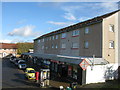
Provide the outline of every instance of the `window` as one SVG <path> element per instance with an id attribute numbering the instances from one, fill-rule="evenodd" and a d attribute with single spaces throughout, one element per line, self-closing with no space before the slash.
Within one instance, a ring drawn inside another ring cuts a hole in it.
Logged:
<path id="1" fill-rule="evenodd" d="M 44 46 L 42 46 L 42 49 L 44 49 Z"/>
<path id="2" fill-rule="evenodd" d="M 48 41 L 48 38 L 46 38 L 46 41 Z"/>
<path id="3" fill-rule="evenodd" d="M 47 45 L 46 48 L 47 49 L 48 49 Z"/>
<path id="4" fill-rule="evenodd" d="M 72 48 L 79 48 L 79 47 L 78 43 L 72 43 Z"/>
<path id="5" fill-rule="evenodd" d="M 51 40 L 51 37 L 48 38 Z"/>
<path id="6" fill-rule="evenodd" d="M 54 40 L 54 36 L 52 36 L 53 41 Z"/>
<path id="7" fill-rule="evenodd" d="M 85 34 L 88 34 L 89 32 L 89 28 L 87 26 L 85 29 Z"/>
<path id="8" fill-rule="evenodd" d="M 109 31 L 114 32 L 114 25 L 110 24 L 109 27 Z"/>
<path id="9" fill-rule="evenodd" d="M 58 48 L 57 44 L 55 48 Z"/>
<path id="10" fill-rule="evenodd" d="M 44 39 L 42 39 L 42 42 L 44 42 Z"/>
<path id="11" fill-rule="evenodd" d="M 114 48 L 114 41 L 110 40 L 112 41 L 109 41 L 109 48 Z"/>
<path id="12" fill-rule="evenodd" d="M 72 32 L 72 36 L 78 36 L 79 34 L 79 30 L 75 30 Z"/>
<path id="13" fill-rule="evenodd" d="M 54 48 L 54 45 L 52 45 L 52 48 Z"/>
<path id="14" fill-rule="evenodd" d="M 77 79 L 77 67 L 73 67 L 73 78 L 76 79 Z"/>
<path id="15" fill-rule="evenodd" d="M 62 38 L 66 38 L 66 33 L 62 33 Z"/>
<path id="16" fill-rule="evenodd" d="M 56 39 L 58 39 L 58 35 L 56 35 Z"/>
<path id="17" fill-rule="evenodd" d="M 89 45 L 88 41 L 85 41 L 84 46 L 86 48 L 90 47 L 89 46 Z"/>
<path id="18" fill-rule="evenodd" d="M 64 43 L 62 43 L 61 48 L 66 48 L 66 44 Z"/>
<path id="19" fill-rule="evenodd" d="M 40 43 L 40 40 L 38 40 L 38 43 Z"/>

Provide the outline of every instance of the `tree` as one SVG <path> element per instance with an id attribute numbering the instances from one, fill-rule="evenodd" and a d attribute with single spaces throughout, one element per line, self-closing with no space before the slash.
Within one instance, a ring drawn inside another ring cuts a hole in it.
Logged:
<path id="1" fill-rule="evenodd" d="M 33 49 L 34 44 L 32 43 L 17 43 L 18 50 L 17 51 L 18 54 L 21 54 L 29 51 L 29 49 Z"/>

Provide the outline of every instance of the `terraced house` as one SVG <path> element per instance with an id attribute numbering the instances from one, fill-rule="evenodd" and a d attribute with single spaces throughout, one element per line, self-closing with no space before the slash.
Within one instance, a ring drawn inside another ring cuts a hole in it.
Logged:
<path id="1" fill-rule="evenodd" d="M 78 82 L 80 84 L 94 83 L 101 82 L 105 82 L 105 80 L 116 79 L 118 78 L 118 68 L 120 65 L 120 10 L 118 10 L 104 15 L 93 18 L 86 21 L 75 24 L 52 32 L 41 36 L 35 39 L 34 42 L 34 53 L 30 54 L 31 53 L 24 53 L 23 58 L 25 59 L 32 60 L 34 65 L 34 63 L 35 63 L 39 65 L 43 65 L 43 66 L 47 65 L 48 69 L 49 67 L 51 72 L 52 73 L 57 75 L 59 73 L 63 76 L 70 80 Z M 54 76 L 51 74 L 52 78 Z"/>

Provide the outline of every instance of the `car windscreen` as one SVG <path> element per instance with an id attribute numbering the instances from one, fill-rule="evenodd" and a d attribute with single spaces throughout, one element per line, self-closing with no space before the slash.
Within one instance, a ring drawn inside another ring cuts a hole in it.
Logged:
<path id="1" fill-rule="evenodd" d="M 35 71 L 34 70 L 30 70 L 30 71 L 27 72 L 29 73 L 35 73 Z"/>
<path id="2" fill-rule="evenodd" d="M 19 64 L 25 64 L 25 62 L 19 62 Z"/>

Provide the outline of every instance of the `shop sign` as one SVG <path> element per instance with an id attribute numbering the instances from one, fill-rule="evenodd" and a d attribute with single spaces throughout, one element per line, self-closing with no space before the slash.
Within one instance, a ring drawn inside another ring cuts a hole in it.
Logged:
<path id="1" fill-rule="evenodd" d="M 86 70 L 87 66 L 89 66 L 89 64 L 84 58 L 83 61 L 78 65 L 84 70 Z"/>
<path id="2" fill-rule="evenodd" d="M 54 60 L 50 60 L 50 61 L 55 63 L 59 63 L 59 61 Z"/>

